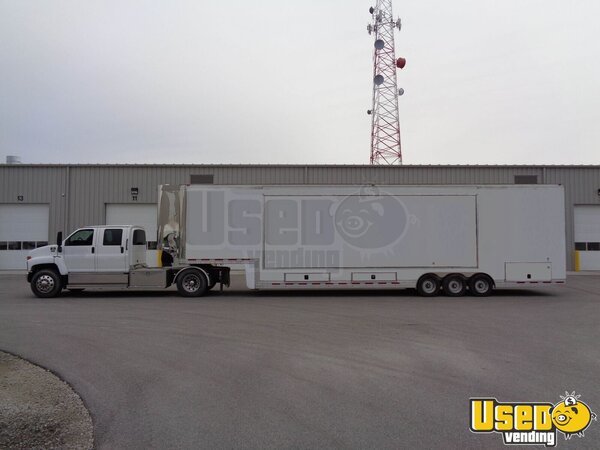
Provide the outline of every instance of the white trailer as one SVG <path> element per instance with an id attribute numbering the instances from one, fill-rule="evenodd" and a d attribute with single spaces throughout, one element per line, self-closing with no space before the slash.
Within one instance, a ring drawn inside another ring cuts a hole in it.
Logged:
<path id="1" fill-rule="evenodd" d="M 105 234 L 120 227 L 87 227 L 94 235 L 88 261 L 94 259 L 94 268 L 75 266 L 68 262 L 69 243 L 78 230 L 58 246 L 33 250 L 28 263 L 30 281 L 35 295 L 48 296 L 43 291 L 45 280 L 69 289 L 80 289 L 103 285 L 107 287 L 163 288 L 175 283 L 184 296 L 201 296 L 218 283 L 228 285 L 230 268 L 244 269 L 249 289 L 382 289 L 415 288 L 423 296 L 445 295 L 460 296 L 469 291 L 474 295 L 489 295 L 494 287 L 565 283 L 566 273 L 564 189 L 559 185 L 411 186 L 174 186 L 160 186 L 158 236 L 163 268 L 148 268 L 143 265 L 142 244 L 133 257 L 135 233 L 142 233 L 139 227 L 123 226 L 117 261 L 103 262 Z M 51 252 L 55 269 L 39 258 Z"/>

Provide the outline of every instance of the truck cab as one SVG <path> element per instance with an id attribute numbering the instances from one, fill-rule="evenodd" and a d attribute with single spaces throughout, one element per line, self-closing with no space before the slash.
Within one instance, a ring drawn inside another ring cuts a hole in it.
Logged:
<path id="1" fill-rule="evenodd" d="M 129 225 L 119 226 L 90 226 L 77 229 L 61 242 L 33 250 L 28 257 L 27 263 L 29 283 L 35 278 L 32 288 L 38 296 L 55 296 L 64 286 L 68 289 L 81 289 L 92 286 L 119 287 L 126 287 L 130 284 L 129 275 L 134 269 L 144 267 L 146 259 L 146 231 L 141 227 Z"/>
<path id="2" fill-rule="evenodd" d="M 164 289 L 176 283 L 180 295 L 191 297 L 203 295 L 218 283 L 222 286 L 229 285 L 229 267 L 216 267 L 209 264 L 191 264 L 170 258 L 171 264 L 167 267 L 147 267 L 146 262 L 146 233 L 142 227 L 133 225 L 104 225 L 83 227 L 76 230 L 63 240 L 61 234 L 57 238 L 57 244 L 38 248 L 30 252 L 27 261 L 28 274 L 27 279 L 34 294 L 41 298 L 56 297 L 65 288 L 71 291 L 81 291 L 88 288 L 119 289 Z M 171 232 L 166 240 L 171 242 L 168 250 L 173 251 L 174 243 Z"/>
<path id="3" fill-rule="evenodd" d="M 90 272 L 94 273 L 109 272 L 128 272 L 130 267 L 143 265 L 146 261 L 146 236 L 143 228 L 134 226 L 107 226 L 103 227 L 87 227 L 79 229 L 74 232 L 63 241 L 61 255 L 67 268 L 70 273 Z"/>

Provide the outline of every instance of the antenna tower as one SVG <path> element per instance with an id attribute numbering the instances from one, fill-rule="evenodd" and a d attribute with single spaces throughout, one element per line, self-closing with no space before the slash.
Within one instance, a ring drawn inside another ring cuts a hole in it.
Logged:
<path id="1" fill-rule="evenodd" d="M 403 94 L 405 90 L 397 88 L 396 68 L 402 69 L 406 63 L 405 58 L 395 58 L 394 37 L 394 29 L 401 30 L 401 22 L 399 18 L 394 22 L 392 11 L 392 0 L 377 0 L 376 6 L 369 9 L 373 21 L 367 26 L 367 30 L 370 35 L 374 35 L 373 72 L 373 96 L 372 109 L 368 110 L 368 114 L 372 116 L 370 164 L 402 164 L 398 102 L 398 97 Z"/>

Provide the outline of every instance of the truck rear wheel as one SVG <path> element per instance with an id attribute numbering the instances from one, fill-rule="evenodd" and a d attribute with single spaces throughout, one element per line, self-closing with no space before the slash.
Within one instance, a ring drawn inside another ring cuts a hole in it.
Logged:
<path id="1" fill-rule="evenodd" d="M 42 269 L 35 273 L 32 278 L 30 284 L 32 292 L 38 297 L 43 298 L 48 298 L 55 297 L 62 291 L 62 281 L 60 275 L 55 270 L 49 269 Z"/>
<path id="2" fill-rule="evenodd" d="M 493 281 L 488 275 L 481 273 L 472 276 L 469 280 L 469 289 L 472 294 L 476 296 L 489 296 L 493 289 Z"/>
<path id="3" fill-rule="evenodd" d="M 208 291 L 206 276 L 198 270 L 188 269 L 179 274 L 177 278 L 177 287 L 179 294 L 185 297 L 196 297 L 204 295 Z"/>
<path id="4" fill-rule="evenodd" d="M 419 295 L 421 296 L 430 297 L 435 296 L 439 293 L 441 286 L 441 280 L 437 275 L 433 274 L 425 274 L 419 278 L 416 288 Z"/>
<path id="5" fill-rule="evenodd" d="M 467 282 L 463 275 L 459 274 L 450 274 L 444 277 L 442 286 L 444 291 L 445 295 L 455 297 L 462 296 L 465 294 L 467 287 Z"/>

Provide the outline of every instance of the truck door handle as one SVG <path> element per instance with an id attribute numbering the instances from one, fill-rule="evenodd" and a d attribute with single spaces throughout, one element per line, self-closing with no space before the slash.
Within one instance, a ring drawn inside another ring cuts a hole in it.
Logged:
<path id="1" fill-rule="evenodd" d="M 92 254 L 95 253 L 95 248 L 93 247 L 92 246 L 91 251 Z"/>
<path id="2" fill-rule="evenodd" d="M 120 247 L 121 253 L 122 255 L 124 252 L 124 247 L 122 246 Z"/>

